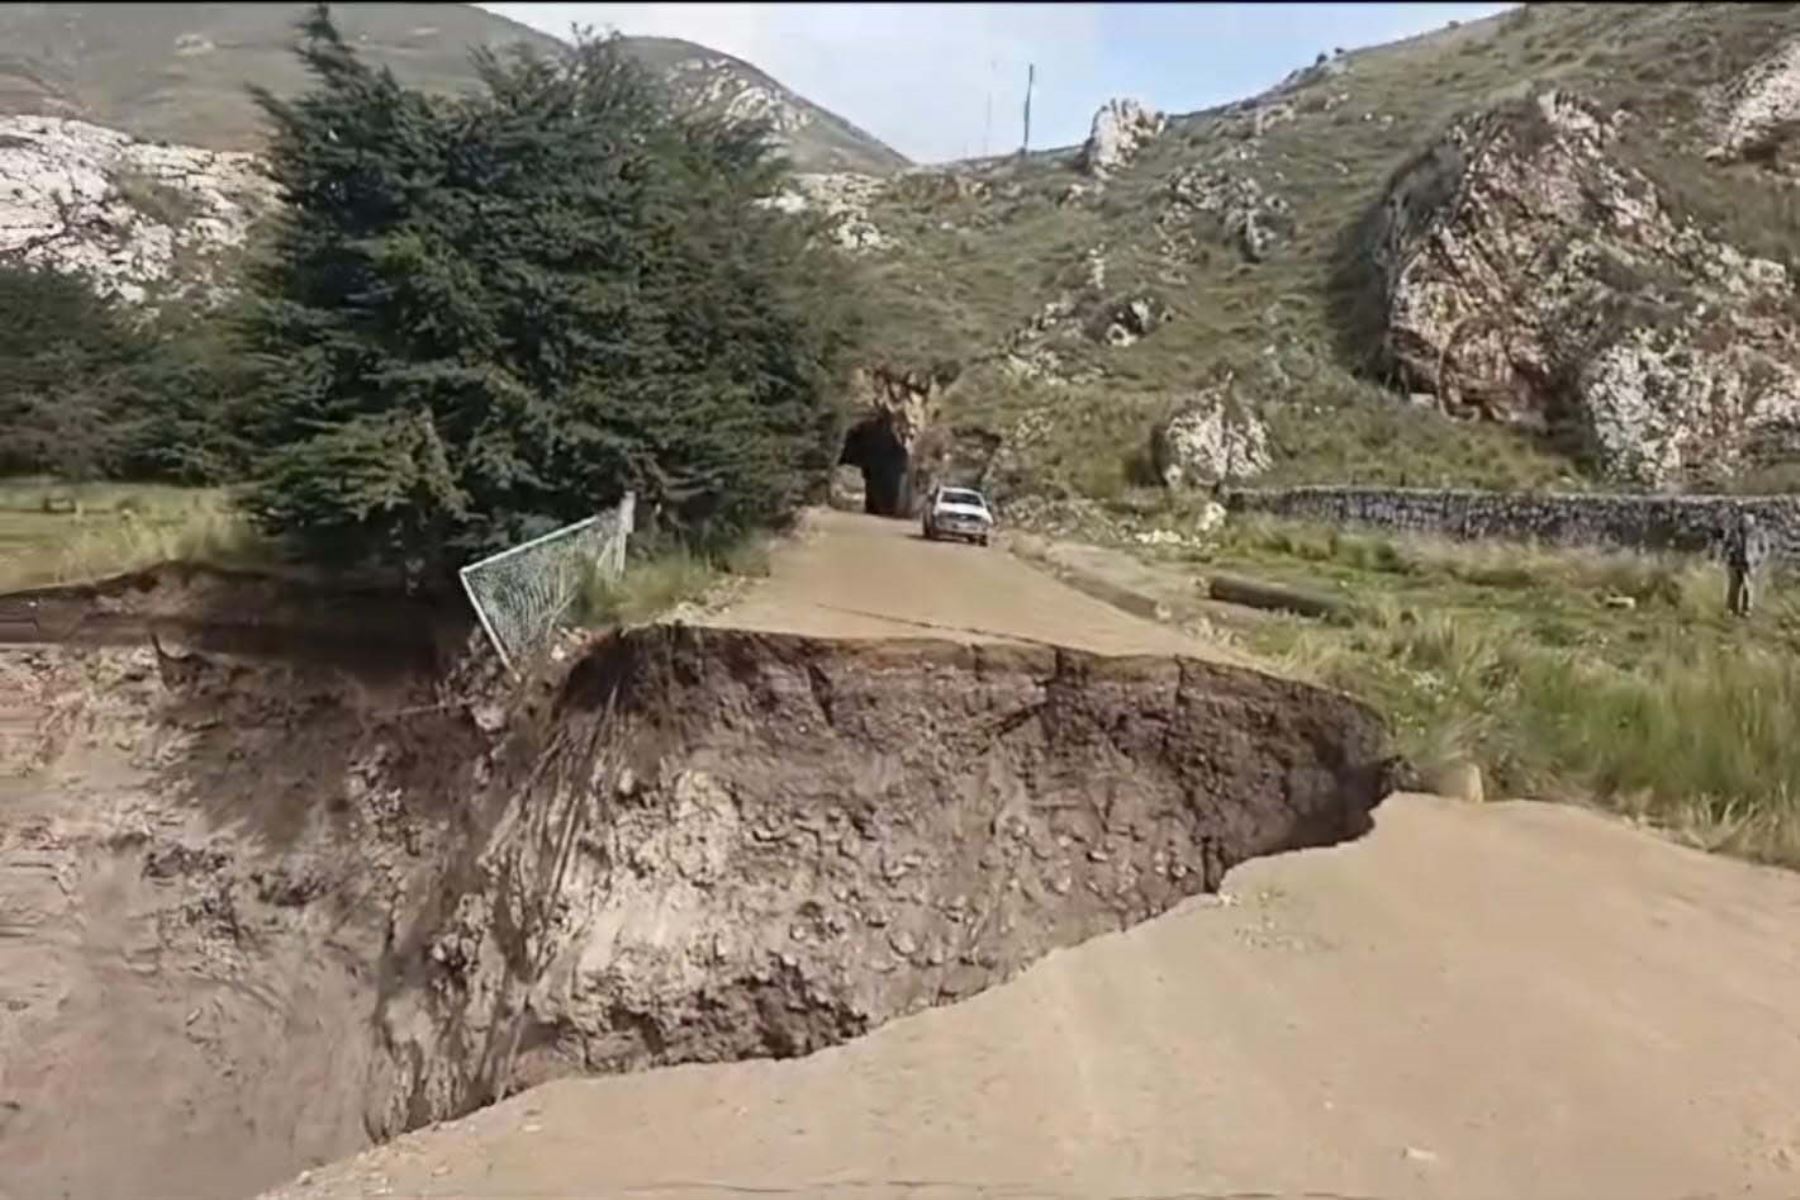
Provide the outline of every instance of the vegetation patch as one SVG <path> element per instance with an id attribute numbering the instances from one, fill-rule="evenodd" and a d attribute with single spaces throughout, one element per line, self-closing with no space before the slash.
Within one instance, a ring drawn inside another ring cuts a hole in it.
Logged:
<path id="1" fill-rule="evenodd" d="M 1800 682 L 1800 600 L 1791 575 L 1769 579 L 1756 614 L 1744 621 L 1726 615 L 1724 573 L 1714 564 L 1689 557 L 1553 550 L 1526 545 L 1474 544 L 1338 530 L 1291 522 L 1250 519 L 1230 522 L 1205 548 L 1178 552 L 1198 572 L 1229 571 L 1327 592 L 1347 600 L 1346 616 L 1327 622 L 1278 615 L 1247 627 L 1252 648 L 1295 673 L 1363 696 L 1390 717 L 1403 751 L 1426 769 L 1462 758 L 1478 763 L 1491 780 L 1488 794 L 1591 801 L 1653 822 L 1701 845 L 1760 860 L 1800 867 Z"/>
<path id="2" fill-rule="evenodd" d="M 71 483 L 40 477 L 19 477 L 0 481 L 0 591 L 95 580 L 174 560 L 232 568 L 265 565 L 275 561 L 275 548 L 255 532 L 221 489 L 99 482 Z"/>

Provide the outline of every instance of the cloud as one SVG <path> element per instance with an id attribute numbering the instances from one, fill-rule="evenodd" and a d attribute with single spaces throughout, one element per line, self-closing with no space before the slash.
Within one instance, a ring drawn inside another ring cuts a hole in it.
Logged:
<path id="1" fill-rule="evenodd" d="M 480 6 L 547 33 L 566 37 L 573 23 L 632 35 L 676 37 L 699 43 L 751 62 L 797 93 L 842 116 L 917 161 L 933 162 L 1013 149 L 1020 144 L 1027 65 L 1036 66 L 1032 142 L 1035 148 L 1079 143 L 1095 108 L 1114 95 L 1134 95 L 1171 111 L 1186 111 L 1254 93 L 1333 45 L 1364 45 L 1433 28 L 1456 16 L 1466 20 L 1504 5 L 1432 4 L 1300 5 L 883 4 L 731 4 L 491 3 Z"/>

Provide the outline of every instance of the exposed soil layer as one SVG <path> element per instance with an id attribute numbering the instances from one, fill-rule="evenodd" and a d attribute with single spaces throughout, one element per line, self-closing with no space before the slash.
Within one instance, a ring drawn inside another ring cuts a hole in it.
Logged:
<path id="1" fill-rule="evenodd" d="M 552 1077 L 669 1063 L 803 1054 L 1008 978 L 1045 952 L 1157 914 L 1246 858 L 1358 836 L 1388 784 L 1379 722 L 1350 699 L 1236 668 L 1177 658 L 1103 658 L 1045 647 L 824 639 L 657 626 L 602 640 L 502 703 L 468 677 L 123 646 L 20 646 L 0 651 L 0 695 L 23 697 L 0 758 L 0 1195 L 132 1196 L 243 1196 L 306 1167 Z"/>
<path id="2" fill-rule="evenodd" d="M 248 572 L 235 572 L 181 563 L 169 563 L 92 583 L 56 586 L 0 594 L 0 644 L 144 645 L 154 635 L 205 651 L 283 657 L 315 663 L 349 663 L 364 673 L 377 669 L 430 670 L 461 643 L 471 621 L 460 604 L 436 605 L 377 586 L 354 589 Z"/>

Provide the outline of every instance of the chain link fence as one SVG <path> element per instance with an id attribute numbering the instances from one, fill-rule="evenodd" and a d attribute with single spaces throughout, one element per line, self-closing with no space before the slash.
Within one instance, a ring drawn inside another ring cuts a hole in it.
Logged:
<path id="1" fill-rule="evenodd" d="M 616 508 L 564 527 L 461 568 L 458 576 L 485 632 L 509 671 L 514 671 L 546 643 L 577 596 L 584 580 L 596 573 L 605 578 L 616 578 L 624 569 L 626 544 L 635 524 L 635 495 L 628 492 Z"/>

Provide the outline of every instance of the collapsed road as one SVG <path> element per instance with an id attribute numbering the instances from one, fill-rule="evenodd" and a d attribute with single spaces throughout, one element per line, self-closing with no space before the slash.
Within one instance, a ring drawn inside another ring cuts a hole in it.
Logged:
<path id="1" fill-rule="evenodd" d="M 922 542 L 912 526 L 829 512 L 776 555 L 770 576 L 702 629 L 648 629 L 600 641 L 501 711 L 453 702 L 473 685 L 398 661 L 383 672 L 322 665 L 316 630 L 303 658 L 62 643 L 5 650 L 1 688 L 30 697 L 31 728 L 7 739 L 0 978 L 0 1195 L 239 1196 L 276 1184 L 273 1197 L 790 1194 L 878 1196 L 1791 1194 L 1800 1135 L 1789 1098 L 1800 1086 L 1800 880 L 1706 856 L 1576 809 L 1388 797 L 1379 723 L 1348 699 L 1242 668 L 1221 651 L 1078 594 L 999 552 Z M 153 584 L 123 608 L 158 606 Z"/>
<path id="2" fill-rule="evenodd" d="M 806 577 L 811 554 L 953 550 L 893 537 L 894 525 L 824 517 L 782 555 L 739 621 L 708 627 L 653 626 L 596 638 L 519 689 L 443 673 L 428 665 L 446 640 L 418 613 L 373 645 L 359 614 L 370 598 L 289 597 L 267 581 L 174 569 L 12 598 L 0 688 L 25 700 L 3 746 L 0 976 L 8 1017 L 0 1047 L 0 1185 L 18 1196 L 144 1197 L 147 1178 L 164 1194 L 223 1200 L 549 1080 L 685 1063 L 802 1056 L 856 1038 L 900 1016 L 963 999 L 1014 976 L 1049 951 L 1134 925 L 1206 891 L 1247 858 L 1359 837 L 1388 785 L 1380 721 L 1350 698 L 1199 655 L 1160 627 L 1122 625 L 1116 613 L 999 553 L 920 561 L 894 580 L 858 570 L 859 597 Z M 781 629 L 788 585 L 858 629 Z"/>

